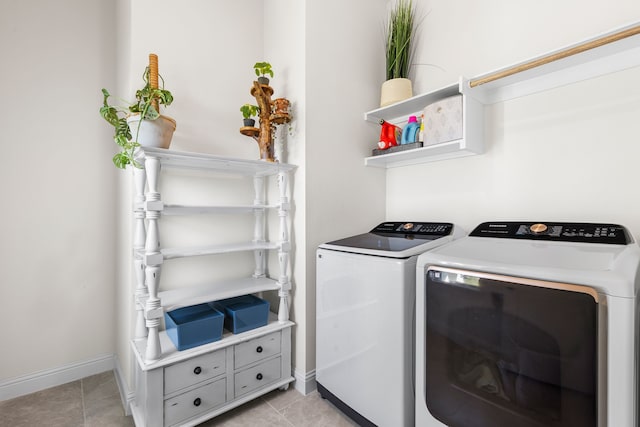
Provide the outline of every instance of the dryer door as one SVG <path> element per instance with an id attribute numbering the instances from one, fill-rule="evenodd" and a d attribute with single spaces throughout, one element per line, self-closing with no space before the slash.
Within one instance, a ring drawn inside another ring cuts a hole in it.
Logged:
<path id="1" fill-rule="evenodd" d="M 432 416 L 450 427 L 490 427 L 503 426 L 534 427 L 595 427 L 597 423 L 597 294 L 592 288 L 434 267 L 427 271 L 426 285 L 425 390 L 426 404 Z"/>

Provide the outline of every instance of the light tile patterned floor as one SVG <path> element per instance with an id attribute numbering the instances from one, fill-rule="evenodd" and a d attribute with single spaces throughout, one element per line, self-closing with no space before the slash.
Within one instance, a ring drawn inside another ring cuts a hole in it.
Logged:
<path id="1" fill-rule="evenodd" d="M 37 426 L 58 427 L 134 427 L 133 418 L 124 415 L 113 372 L 107 372 L 18 398 L 0 402 L 0 427 L 33 427 Z M 218 426 L 235 427 L 273 426 L 282 427 L 352 427 L 357 425 L 315 392 L 304 397 L 291 386 L 286 392 L 277 390 L 202 424 L 202 427 Z"/>

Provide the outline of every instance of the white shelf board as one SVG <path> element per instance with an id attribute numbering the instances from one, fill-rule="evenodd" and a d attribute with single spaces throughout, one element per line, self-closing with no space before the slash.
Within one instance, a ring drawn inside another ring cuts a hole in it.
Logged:
<path id="1" fill-rule="evenodd" d="M 365 158 L 365 165 L 368 166 L 382 168 L 390 168 L 443 160 L 474 155 L 479 153 L 466 149 L 463 139 L 428 146 L 420 148 Z"/>
<path id="2" fill-rule="evenodd" d="M 166 260 L 185 257 L 189 257 L 209 255 L 247 251 L 260 250 L 269 250 L 279 248 L 279 244 L 270 242 L 251 242 L 249 243 L 230 244 L 205 246 L 182 248 L 167 248 L 160 251 L 164 259 Z"/>
<path id="3" fill-rule="evenodd" d="M 189 215 L 212 214 L 224 214 L 251 213 L 257 211 L 263 211 L 267 209 L 273 209 L 279 207 L 276 205 L 265 205 L 221 206 L 196 206 L 172 204 L 168 204 L 163 206 L 162 215 Z"/>
<path id="4" fill-rule="evenodd" d="M 201 153 L 184 152 L 159 148 L 145 147 L 139 147 L 136 153 L 136 160 L 142 162 L 145 156 L 155 157 L 159 159 L 163 167 L 176 167 L 186 169 L 194 169 L 250 176 L 268 176 L 277 174 L 281 172 L 288 172 L 296 169 L 295 165 L 257 160 L 245 160 Z"/>
<path id="5" fill-rule="evenodd" d="M 163 311 L 171 311 L 179 308 L 232 297 L 266 291 L 278 290 L 280 286 L 276 280 L 265 277 L 263 278 L 256 278 L 251 277 L 228 280 L 220 282 L 198 286 L 191 286 L 179 289 L 170 290 L 159 292 L 159 298 L 161 299 Z"/>
<path id="6" fill-rule="evenodd" d="M 462 93 L 472 97 L 485 104 L 492 104 L 540 92 L 576 82 L 627 69 L 640 66 L 640 33 L 578 53 L 487 83 L 473 87 L 469 87 L 469 81 L 480 79 L 544 58 L 611 35 L 638 26 L 637 22 L 599 35 L 581 42 L 567 46 L 538 57 L 475 77 L 463 83 L 461 89 Z"/>
<path id="7" fill-rule="evenodd" d="M 160 332 L 160 343 L 162 352 L 159 360 L 149 362 L 145 361 L 145 356 L 147 339 L 135 339 L 131 341 L 131 345 L 139 365 L 143 371 L 147 371 L 175 363 L 208 353 L 277 331 L 285 329 L 294 325 L 292 321 L 279 322 L 275 313 L 269 312 L 269 322 L 266 326 L 253 329 L 249 331 L 238 334 L 232 334 L 230 331 L 224 330 L 222 339 L 212 343 L 206 344 L 182 351 L 177 350 L 173 343 L 164 330 Z"/>
<path id="8" fill-rule="evenodd" d="M 460 94 L 460 84 L 456 83 L 428 93 L 421 94 L 400 102 L 364 113 L 364 119 L 369 122 L 379 124 L 383 120 L 396 124 L 407 121 L 409 115 L 421 114 L 423 109 L 428 105 L 437 101 L 456 95 Z"/>

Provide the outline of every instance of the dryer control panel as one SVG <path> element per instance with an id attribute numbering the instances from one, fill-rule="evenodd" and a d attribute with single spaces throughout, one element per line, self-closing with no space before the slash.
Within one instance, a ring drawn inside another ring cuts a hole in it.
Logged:
<path id="1" fill-rule="evenodd" d="M 453 229 L 453 224 L 449 223 L 401 222 L 384 222 L 375 227 L 370 233 L 382 233 L 398 235 L 408 235 L 423 236 L 427 235 L 440 237 L 450 235 Z"/>
<path id="2" fill-rule="evenodd" d="M 542 222 L 486 222 L 479 225 L 471 232 L 469 236 L 500 238 L 575 242 L 625 245 L 634 242 L 627 230 L 622 226 L 614 224 L 586 223 Z"/>

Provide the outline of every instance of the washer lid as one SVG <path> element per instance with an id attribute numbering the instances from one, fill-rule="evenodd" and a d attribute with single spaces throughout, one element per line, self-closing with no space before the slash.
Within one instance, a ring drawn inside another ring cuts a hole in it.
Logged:
<path id="1" fill-rule="evenodd" d="M 435 242 L 436 240 L 452 235 L 454 226 L 450 223 L 401 222 L 385 222 L 377 226 L 369 232 L 333 241 L 320 245 L 321 248 L 357 253 L 398 258 L 404 258 L 421 253 L 430 248 L 437 246 L 451 239 Z"/>

